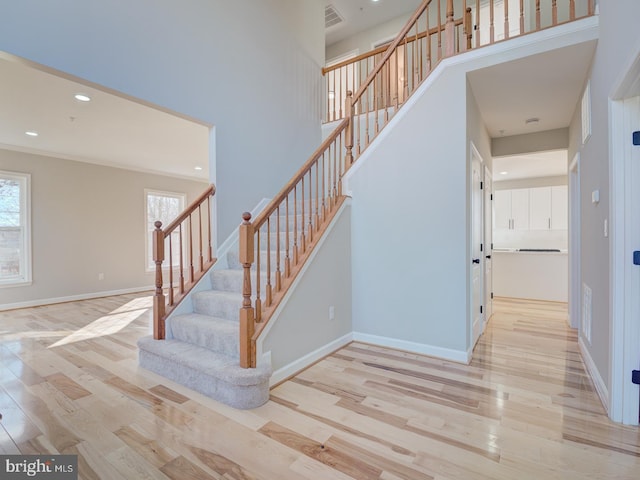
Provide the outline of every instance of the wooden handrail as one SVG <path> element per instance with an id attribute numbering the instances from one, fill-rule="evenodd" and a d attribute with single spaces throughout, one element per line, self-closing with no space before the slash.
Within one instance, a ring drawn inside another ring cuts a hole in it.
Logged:
<path id="1" fill-rule="evenodd" d="M 461 17 L 456 20 L 453 0 L 428 0 L 424 0 L 389 46 L 379 48 L 324 69 L 323 74 L 335 76 L 338 70 L 354 65 L 351 73 L 340 77 L 339 92 L 340 123 L 252 223 L 250 214 L 245 213 L 240 228 L 240 260 L 243 270 L 243 304 L 240 313 L 240 365 L 244 367 L 256 367 L 256 342 L 282 299 L 343 202 L 342 179 L 346 172 L 406 101 L 444 58 L 475 48 L 483 44 L 478 27 L 481 20 L 479 0 L 474 0 L 476 11 L 463 0 Z M 355 66 L 366 60 L 366 78 L 358 86 L 355 95 L 349 85 L 349 75 L 354 82 L 361 77 Z M 489 0 L 489 23 L 485 32 L 489 36 L 489 43 L 494 43 L 494 0 Z M 524 2 L 520 1 L 520 12 L 514 12 L 513 24 L 520 26 L 520 34 L 524 34 Z M 503 8 L 504 22 L 500 21 L 505 38 L 509 38 L 509 8 Z M 558 1 L 554 0 L 550 15 L 554 25 L 558 24 Z M 570 21 L 575 19 L 575 0 L 559 0 L 569 2 Z M 535 16 L 539 31 L 540 4 L 537 0 Z M 588 15 L 593 14 L 593 0 L 588 0 Z M 338 112 L 335 100 L 337 91 L 333 91 L 334 111 Z M 375 63 L 369 71 L 371 57 Z"/>
<path id="2" fill-rule="evenodd" d="M 155 291 L 153 299 L 153 315 L 154 339 L 161 340 L 165 338 L 165 320 L 172 310 L 185 298 L 188 293 L 217 260 L 213 257 L 212 240 L 211 209 L 211 199 L 215 194 L 215 185 L 210 185 L 203 193 L 192 202 L 179 216 L 163 229 L 160 220 L 154 223 L 155 229 L 153 233 L 153 258 L 155 266 Z M 172 236 L 177 233 L 178 239 L 178 264 L 174 264 Z M 166 297 L 163 275 L 163 268 L 168 269 L 169 277 Z M 198 230 L 197 239 L 193 235 L 194 215 L 196 215 Z M 179 273 L 177 285 L 174 282 L 174 272 L 177 268 Z M 206 204 L 206 222 L 203 220 L 202 208 Z M 165 266 L 166 254 L 167 240 L 169 263 Z M 185 268 L 188 273 L 186 282 L 184 274 Z M 182 228 L 186 222 L 188 228 Z M 202 224 L 207 223 L 205 229 Z"/>

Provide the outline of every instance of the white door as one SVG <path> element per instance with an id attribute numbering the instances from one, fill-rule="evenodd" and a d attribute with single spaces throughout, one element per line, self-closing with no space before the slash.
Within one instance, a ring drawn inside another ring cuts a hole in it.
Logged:
<path id="1" fill-rule="evenodd" d="M 471 306 L 472 310 L 471 314 L 472 324 L 472 347 L 476 343 L 484 328 L 483 301 L 483 262 L 481 261 L 483 254 L 482 248 L 483 236 L 483 222 L 484 222 L 482 205 L 483 201 L 482 182 L 482 160 L 475 148 L 472 145 L 471 152 L 471 208 L 472 212 L 471 225 L 471 293 L 472 297 Z"/>
<path id="2" fill-rule="evenodd" d="M 484 275 L 485 306 L 484 317 L 486 319 L 485 324 L 490 320 L 492 313 L 492 298 L 493 294 L 492 281 L 492 254 L 493 238 L 492 240 L 493 226 L 492 221 L 493 217 L 492 212 L 493 206 L 492 197 L 493 199 L 492 178 L 489 169 L 485 166 L 484 173 L 484 183 L 483 187 L 484 195 Z"/>

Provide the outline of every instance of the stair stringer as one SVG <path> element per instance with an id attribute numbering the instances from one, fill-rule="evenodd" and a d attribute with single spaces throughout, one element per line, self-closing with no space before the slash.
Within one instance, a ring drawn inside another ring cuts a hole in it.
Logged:
<path id="1" fill-rule="evenodd" d="M 277 384 L 352 341 L 351 302 L 351 253 L 350 249 L 351 215 L 351 201 L 346 198 L 280 303 L 256 342 L 256 354 L 258 365 L 271 365 L 273 373 L 269 384 Z M 328 309 L 334 306 L 335 318 L 330 321 Z"/>

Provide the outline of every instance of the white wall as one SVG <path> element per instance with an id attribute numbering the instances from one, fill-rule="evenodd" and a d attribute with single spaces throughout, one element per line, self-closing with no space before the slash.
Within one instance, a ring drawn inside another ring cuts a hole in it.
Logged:
<path id="1" fill-rule="evenodd" d="M 493 157 L 523 154 L 527 154 L 539 151 L 547 151 L 567 149 L 569 142 L 569 128 L 557 129 L 534 133 L 493 138 L 491 142 L 492 153 Z"/>
<path id="2" fill-rule="evenodd" d="M 0 150 L 0 169 L 31 174 L 31 218 L 33 281 L 29 286 L 0 288 L 0 306 L 28 303 L 46 303 L 47 300 L 131 289 L 144 289 L 154 285 L 154 274 L 145 272 L 145 244 L 146 238 L 145 189 L 183 193 L 187 194 L 187 204 L 200 195 L 208 184 L 202 182 L 180 179 L 13 151 Z M 104 273 L 104 280 L 98 280 L 98 273 Z"/>
<path id="3" fill-rule="evenodd" d="M 600 2 L 600 35 L 590 75 L 592 112 L 592 136 L 583 147 L 580 139 L 581 119 L 579 103 L 570 128 L 569 160 L 573 159 L 576 152 L 581 154 L 581 244 L 581 281 L 592 289 L 593 312 L 592 317 L 592 343 L 584 342 L 588 352 L 605 385 L 610 386 L 610 299 L 609 290 L 610 272 L 609 239 L 604 236 L 604 221 L 609 219 L 610 200 L 609 173 L 611 159 L 609 153 L 609 97 L 612 93 L 612 88 L 619 79 L 629 61 L 630 49 L 624 47 L 636 45 L 640 42 L 640 31 L 637 27 L 637 22 L 640 17 L 640 2 L 632 0 L 620 0 L 613 2 Z M 592 190 L 600 190 L 600 202 L 596 205 L 591 202 Z"/>
<path id="4" fill-rule="evenodd" d="M 350 341 L 353 328 L 352 323 L 351 288 L 351 208 L 347 205 L 337 214 L 329 231 L 308 262 L 303 273 L 277 317 L 272 319 L 268 329 L 260 338 L 259 352 L 271 352 L 272 365 L 276 378 L 271 380 L 279 381 Z M 329 320 L 329 306 L 334 306 L 335 319 Z"/>
<path id="5" fill-rule="evenodd" d="M 466 76 L 457 69 L 446 69 L 427 90 L 421 88 L 413 107 L 406 106 L 398 113 L 383 139 L 370 147 L 370 152 L 359 159 L 349 178 L 348 187 L 352 193 L 353 323 L 356 334 L 376 337 L 378 343 L 386 339 L 424 346 L 425 353 L 460 358 L 466 357 L 467 287 L 467 203 L 466 178 L 467 141 L 464 126 L 466 111 Z"/>
<path id="6" fill-rule="evenodd" d="M 264 198 L 275 194 L 320 142 L 320 122 L 321 68 L 324 64 L 324 42 L 323 3 L 319 0 L 206 0 L 140 0 L 134 1 L 69 0 L 62 2 L 35 0 L 27 2 L 3 2 L 0 23 L 0 49 L 216 126 L 217 165 L 211 165 L 211 176 L 216 179 L 218 200 L 218 239 L 224 239 L 241 220 L 240 215 Z"/>

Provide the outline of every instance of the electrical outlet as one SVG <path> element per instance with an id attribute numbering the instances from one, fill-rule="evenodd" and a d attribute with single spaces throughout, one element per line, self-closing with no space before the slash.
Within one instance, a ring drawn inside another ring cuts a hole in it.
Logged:
<path id="1" fill-rule="evenodd" d="M 105 276 L 104 273 L 100 272 L 102 273 L 98 273 L 98 280 L 100 281 L 104 280 Z"/>
<path id="2" fill-rule="evenodd" d="M 331 321 L 335 319 L 335 308 L 334 306 L 330 306 L 329 309 L 329 320 L 331 320 Z"/>

